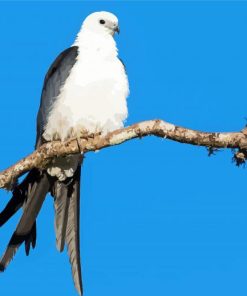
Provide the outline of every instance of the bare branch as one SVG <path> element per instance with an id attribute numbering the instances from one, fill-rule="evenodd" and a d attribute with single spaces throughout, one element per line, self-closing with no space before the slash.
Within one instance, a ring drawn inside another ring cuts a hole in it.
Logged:
<path id="1" fill-rule="evenodd" d="M 246 130 L 238 132 L 227 132 L 223 133 L 217 132 L 212 133 L 208 132 L 204 132 L 188 129 L 171 124 L 161 120 L 151 120 L 138 123 L 125 128 L 120 129 L 106 135 L 92 135 L 78 139 L 73 139 L 65 142 L 55 141 L 44 144 L 38 149 L 12 166 L 0 173 L 0 188 L 4 188 L 9 189 L 16 179 L 33 168 L 46 168 L 51 162 L 54 157 L 63 156 L 80 153 L 80 151 L 84 153 L 91 151 L 94 151 L 111 146 L 118 145 L 126 141 L 151 135 L 169 139 L 177 142 L 213 148 L 236 148 L 243 152 L 247 147 L 247 139 Z"/>

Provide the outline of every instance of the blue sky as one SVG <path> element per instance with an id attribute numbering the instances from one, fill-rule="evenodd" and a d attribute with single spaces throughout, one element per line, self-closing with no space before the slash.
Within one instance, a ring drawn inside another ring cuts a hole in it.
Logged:
<path id="1" fill-rule="evenodd" d="M 192 296 L 247 295 L 247 204 L 246 169 L 235 167 L 231 161 L 231 151 L 222 151 L 208 159 L 206 149 L 149 137 L 87 155 L 83 169 L 81 203 L 81 247 L 85 296 L 146 295 Z M 130 82 L 129 115 L 128 124 L 148 119 L 160 118 L 179 125 L 207 131 L 238 131 L 246 124 L 247 109 L 247 2 L 113 2 L 19 2 L 0 2 L 0 28 L 1 36 L 0 59 L 0 83 L 1 97 L 0 120 L 1 143 L 0 148 L 0 169 L 4 169 L 32 151 L 35 139 L 35 121 L 43 79 L 47 69 L 57 54 L 72 43 L 83 19 L 92 11 L 109 10 L 119 17 L 122 33 L 116 37 L 120 54 L 126 65 Z M 58 254 L 55 247 L 53 200 L 48 197 L 38 219 L 38 240 L 36 248 L 27 259 L 22 247 L 6 272 L 0 276 L 1 295 L 76 295 L 71 276 L 66 252 Z M 19 214 L 0 231 L 0 251 L 3 252 L 19 218 Z M 11 194 L 0 191 L 0 208 L 4 207 Z"/>

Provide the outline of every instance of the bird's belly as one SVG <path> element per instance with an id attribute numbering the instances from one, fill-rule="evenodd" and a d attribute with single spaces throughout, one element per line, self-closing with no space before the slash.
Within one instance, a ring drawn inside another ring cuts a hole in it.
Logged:
<path id="1" fill-rule="evenodd" d="M 122 127 L 123 123 L 127 116 L 127 109 L 126 98 L 128 94 L 128 82 L 124 71 L 120 68 L 116 67 L 103 72 L 101 71 L 76 71 L 72 72 L 68 80 L 65 84 L 53 108 L 50 113 L 47 125 L 45 129 L 44 138 L 50 140 L 58 138 L 64 140 L 70 137 L 79 136 L 83 133 L 90 133 L 101 132 L 105 133 Z"/>
<path id="2" fill-rule="evenodd" d="M 52 109 L 49 114 L 47 124 L 44 130 L 43 137 L 48 141 L 59 139 L 64 140 L 75 137 L 79 137 L 83 135 L 101 132 L 106 133 L 122 127 L 124 121 L 128 115 L 126 98 L 129 92 L 128 81 L 125 72 L 121 63 L 117 59 L 116 63 L 105 64 L 95 68 L 84 64 L 77 63 L 72 70 L 69 77 L 66 81 Z M 73 175 L 77 167 L 79 155 L 69 156 L 64 159 L 58 159 L 47 170 L 50 175 L 55 176 L 61 181 Z"/>
<path id="3" fill-rule="evenodd" d="M 70 124 L 74 131 L 77 133 L 84 130 L 90 133 L 98 132 L 100 131 L 105 133 L 113 130 L 122 127 L 123 123 L 127 116 L 126 95 L 116 81 L 109 79 L 90 83 L 82 86 L 78 84 L 71 87 L 73 89 L 69 93 L 73 93 L 72 99 L 65 100 L 64 104 L 71 114 L 66 114 L 66 116 L 70 117 Z"/>

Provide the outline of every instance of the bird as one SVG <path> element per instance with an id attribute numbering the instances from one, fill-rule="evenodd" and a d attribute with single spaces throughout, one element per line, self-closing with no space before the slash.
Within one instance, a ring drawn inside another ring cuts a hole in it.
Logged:
<path id="1" fill-rule="evenodd" d="M 120 32 L 118 19 L 113 13 L 105 11 L 91 13 L 86 17 L 72 45 L 59 54 L 48 70 L 45 76 L 37 118 L 37 127 L 35 148 L 38 149 L 42 144 L 56 140 L 64 141 L 90 134 L 100 134 L 104 135 L 110 132 L 123 127 L 128 114 L 127 101 L 129 94 L 129 84 L 125 65 L 118 56 L 118 51 L 114 37 L 116 33 Z M 35 249 L 37 232 L 36 220 L 48 192 L 54 200 L 55 218 L 56 246 L 61 253 L 67 245 L 67 248 L 75 287 L 79 295 L 83 295 L 82 274 L 80 256 L 80 175 L 84 157 L 82 153 L 62 157 L 56 157 L 46 169 L 33 168 L 26 176 L 23 181 L 14 185 L 11 198 L 0 214 L 0 226 L 4 225 L 21 207 L 23 212 L 18 224 L 0 260 L 0 271 L 4 271 L 7 267 L 20 246 L 24 243 L 26 255 L 29 255 L 31 247 Z"/>

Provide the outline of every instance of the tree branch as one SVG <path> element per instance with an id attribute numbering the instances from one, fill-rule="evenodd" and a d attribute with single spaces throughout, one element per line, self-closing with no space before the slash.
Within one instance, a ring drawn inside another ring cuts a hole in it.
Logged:
<path id="1" fill-rule="evenodd" d="M 240 152 L 240 157 L 244 158 L 243 153 L 247 147 L 247 134 L 246 129 L 239 132 L 227 132 L 223 133 L 217 132 L 212 133 L 199 131 L 188 129 L 171 124 L 161 120 L 152 120 L 148 121 L 145 121 L 117 130 L 106 135 L 91 135 L 77 139 L 72 139 L 65 142 L 55 141 L 44 144 L 38 149 L 12 166 L 0 173 L 0 188 L 9 189 L 16 180 L 19 177 L 34 167 L 44 169 L 51 163 L 53 158 L 58 156 L 62 157 L 71 154 L 76 154 L 81 152 L 85 153 L 90 151 L 94 151 L 111 146 L 118 145 L 126 141 L 137 138 L 141 138 L 146 136 L 153 135 L 158 137 L 165 138 L 182 143 L 208 147 L 209 148 L 237 148 Z"/>

